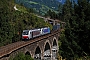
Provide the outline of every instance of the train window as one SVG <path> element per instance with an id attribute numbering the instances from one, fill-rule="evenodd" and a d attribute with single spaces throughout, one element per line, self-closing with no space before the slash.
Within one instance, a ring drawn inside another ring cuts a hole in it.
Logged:
<path id="1" fill-rule="evenodd" d="M 25 31 L 21 34 L 25 35 L 29 35 L 28 34 L 29 31 Z"/>

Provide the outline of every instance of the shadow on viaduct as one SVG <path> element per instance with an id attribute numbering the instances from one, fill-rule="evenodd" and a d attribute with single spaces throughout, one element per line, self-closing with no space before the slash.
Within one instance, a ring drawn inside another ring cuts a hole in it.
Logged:
<path id="1" fill-rule="evenodd" d="M 36 42 L 27 45 L 22 47 L 16 50 L 11 52 L 10 54 L 6 55 L 0 59 L 0 60 L 9 60 L 10 57 L 13 57 L 20 52 L 24 53 L 25 54 L 31 55 L 31 57 L 35 58 L 36 57 L 36 55 L 39 56 L 41 60 L 43 60 L 44 59 L 45 53 L 44 53 L 45 51 L 49 50 L 50 55 L 49 56 L 52 57 L 52 49 L 53 47 L 56 46 L 56 49 L 58 53 L 58 34 L 52 36 L 47 38 L 45 38 L 39 41 L 36 41 Z M 38 54 L 38 55 L 37 55 Z"/>

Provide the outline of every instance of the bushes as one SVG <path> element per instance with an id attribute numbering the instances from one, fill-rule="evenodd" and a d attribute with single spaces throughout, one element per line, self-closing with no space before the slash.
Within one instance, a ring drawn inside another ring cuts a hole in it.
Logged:
<path id="1" fill-rule="evenodd" d="M 29 55 L 24 55 L 23 53 L 19 52 L 13 59 L 11 56 L 9 60 L 35 60 Z"/>

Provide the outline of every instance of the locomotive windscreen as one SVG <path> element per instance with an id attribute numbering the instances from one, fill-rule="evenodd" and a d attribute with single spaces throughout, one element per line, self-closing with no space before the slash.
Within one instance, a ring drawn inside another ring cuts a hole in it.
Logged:
<path id="1" fill-rule="evenodd" d="M 23 31 L 22 35 L 23 34 L 24 35 L 28 35 L 28 32 L 30 31 Z"/>

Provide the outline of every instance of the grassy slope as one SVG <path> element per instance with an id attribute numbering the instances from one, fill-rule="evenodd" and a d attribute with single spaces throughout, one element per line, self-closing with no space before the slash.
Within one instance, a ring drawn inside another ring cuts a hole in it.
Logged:
<path id="1" fill-rule="evenodd" d="M 24 7 L 17 4 L 15 4 L 18 10 L 25 13 L 28 13 L 27 9 Z"/>
<path id="2" fill-rule="evenodd" d="M 39 0 L 39 1 L 36 1 L 36 0 L 27 0 L 25 1 L 25 0 L 20 0 L 16 2 L 20 4 L 23 4 L 25 7 L 32 8 L 35 10 L 39 13 L 43 15 L 44 13 L 46 13 L 48 10 L 53 10 L 53 11 L 58 12 L 57 11 L 53 9 L 53 6 L 57 7 L 57 5 L 58 5 L 56 1 L 51 2 L 51 0 L 50 1 Z M 57 5 L 54 5 L 54 4 L 57 4 Z M 48 3 L 48 2 L 50 2 Z M 55 3 L 54 2 L 55 2 Z M 51 3 L 52 3 L 52 4 Z"/>
<path id="3" fill-rule="evenodd" d="M 48 10 L 51 10 L 56 12 L 58 12 L 45 5 L 41 4 L 38 4 L 42 6 L 40 9 L 41 10 L 41 14 L 47 13 Z"/>

